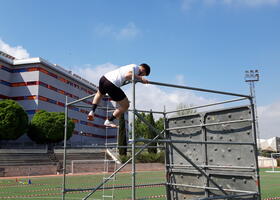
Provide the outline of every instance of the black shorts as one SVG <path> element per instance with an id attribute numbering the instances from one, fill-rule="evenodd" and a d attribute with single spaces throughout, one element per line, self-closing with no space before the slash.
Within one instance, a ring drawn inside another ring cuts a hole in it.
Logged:
<path id="1" fill-rule="evenodd" d="M 106 93 L 115 101 L 120 101 L 126 98 L 126 96 L 124 92 L 118 87 L 116 86 L 108 80 L 107 81 L 106 77 L 102 76 L 99 81 L 99 90 L 102 95 L 105 95 Z"/>

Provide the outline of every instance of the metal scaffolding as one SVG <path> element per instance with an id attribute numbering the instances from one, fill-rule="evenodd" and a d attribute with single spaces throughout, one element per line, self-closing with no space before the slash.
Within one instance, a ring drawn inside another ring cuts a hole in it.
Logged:
<path id="1" fill-rule="evenodd" d="M 136 185 L 136 176 L 135 159 L 144 149 L 148 148 L 151 143 L 155 142 L 164 144 L 165 145 L 157 148 L 165 148 L 166 159 L 165 157 L 166 174 L 170 167 L 176 167 L 176 165 L 167 162 L 168 152 L 170 148 L 190 164 L 188 165 L 180 165 L 181 168 L 193 167 L 197 172 L 207 180 L 207 186 L 199 186 L 173 183 L 167 178 L 166 183 L 158 183 L 166 186 L 166 188 L 173 187 L 180 187 L 201 188 L 205 190 L 207 194 L 205 198 L 198 198 L 201 199 L 239 199 L 242 197 L 247 197 L 253 199 L 260 199 L 259 171 L 257 159 L 257 148 L 256 125 L 256 121 L 254 101 L 252 96 L 234 93 L 185 86 L 149 81 L 149 84 L 167 87 L 191 90 L 238 97 L 238 98 L 205 105 L 196 106 L 184 109 L 169 111 L 164 110 L 163 112 L 157 111 L 136 110 L 135 97 L 136 91 L 135 84 L 139 81 L 135 80 L 134 74 L 133 72 L 132 83 L 132 109 L 128 111 L 133 113 L 132 124 L 131 147 L 122 147 L 125 148 L 131 148 L 133 156 L 117 169 L 106 179 L 94 188 L 70 189 L 66 189 L 66 164 L 67 142 L 66 144 L 67 127 L 68 107 L 78 103 L 86 99 L 94 97 L 91 95 L 69 103 L 66 96 L 65 111 L 65 123 L 64 146 L 63 174 L 62 195 L 62 199 L 64 200 L 66 192 L 77 191 L 90 191 L 83 199 L 83 200 L 87 199 L 104 185 L 112 177 L 113 177 L 129 163 L 132 162 L 131 174 L 132 182 L 130 186 L 119 186 L 115 188 L 124 188 L 131 187 L 131 199 L 136 200 L 136 188 L 140 185 Z M 251 119 L 244 119 L 228 121 L 225 123 L 251 123 L 253 131 L 253 141 L 247 142 L 233 142 L 203 141 L 173 140 L 166 137 L 167 131 L 173 131 L 179 129 L 183 129 L 205 127 L 219 125 L 223 125 L 224 122 L 214 123 L 202 123 L 198 125 L 193 125 L 183 126 L 179 128 L 177 127 L 168 127 L 167 122 L 167 115 L 173 113 L 180 111 L 202 108 L 235 102 L 243 101 L 244 100 L 249 100 L 251 111 Z M 237 190 L 225 189 L 224 187 L 216 183 L 204 169 L 211 167 L 214 168 L 228 168 L 229 166 L 213 165 L 199 165 L 194 162 L 186 155 L 179 150 L 175 145 L 179 143 L 192 144 L 202 144 L 206 145 L 210 144 L 237 145 L 248 145 L 253 148 L 254 160 L 255 161 L 254 166 L 250 167 L 230 166 L 231 170 L 232 169 L 246 169 L 252 170 L 255 174 L 257 185 L 257 191 Z M 135 116 L 142 120 L 150 129 L 157 133 L 157 136 L 152 139 L 135 139 Z M 162 114 L 164 119 L 164 130 L 158 130 L 147 122 L 139 113 L 140 112 Z M 208 194 L 210 190 L 217 190 L 220 194 L 212 197 Z M 146 143 L 136 153 L 136 149 L 140 146 L 136 146 L 136 142 L 142 142 Z M 170 197 L 170 192 L 167 196 L 167 200 L 172 200 L 177 198 Z M 88 106 L 76 105 L 78 107 L 86 107 Z M 146 184 L 150 186 L 155 184 Z M 232 192 L 236 192 L 233 195 Z"/>

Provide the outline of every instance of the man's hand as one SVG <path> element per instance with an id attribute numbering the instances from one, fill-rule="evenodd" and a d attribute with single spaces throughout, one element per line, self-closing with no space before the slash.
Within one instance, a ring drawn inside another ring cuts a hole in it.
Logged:
<path id="1" fill-rule="evenodd" d="M 149 81 L 143 77 L 141 77 L 141 79 L 142 83 L 147 84 L 149 83 Z"/>

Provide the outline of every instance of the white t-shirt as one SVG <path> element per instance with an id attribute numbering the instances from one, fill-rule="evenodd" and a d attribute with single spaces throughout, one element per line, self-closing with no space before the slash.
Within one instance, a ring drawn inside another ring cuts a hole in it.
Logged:
<path id="1" fill-rule="evenodd" d="M 138 66 L 135 64 L 130 64 L 121 67 L 115 70 L 109 72 L 104 75 L 106 78 L 108 80 L 118 87 L 120 87 L 124 85 L 125 81 L 126 81 L 125 76 L 128 72 L 133 71 L 133 67 L 134 69 L 135 75 L 138 75 L 139 73 L 139 66 Z"/>

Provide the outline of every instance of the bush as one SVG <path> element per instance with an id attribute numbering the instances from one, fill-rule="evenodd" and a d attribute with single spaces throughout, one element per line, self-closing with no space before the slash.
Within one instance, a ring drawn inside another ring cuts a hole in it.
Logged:
<path id="1" fill-rule="evenodd" d="M 0 140 L 15 140 L 17 139 L 25 133 L 26 133 L 28 126 L 28 117 L 26 113 L 23 109 L 16 101 L 10 100 L 1 100 L 0 103 Z"/>
<path id="2" fill-rule="evenodd" d="M 152 153 L 145 152 L 141 153 L 141 154 L 137 156 L 136 160 L 138 161 L 136 162 L 145 163 L 159 163 L 163 161 L 164 163 L 164 156 L 163 152 L 159 153 Z"/>
<path id="3" fill-rule="evenodd" d="M 119 159 L 121 163 L 124 163 L 132 157 L 128 155 L 119 155 Z"/>
<path id="4" fill-rule="evenodd" d="M 276 152 L 269 150 L 259 150 L 259 155 L 265 157 L 271 157 L 271 153 L 276 153 Z"/>
<path id="5" fill-rule="evenodd" d="M 60 112 L 48 112 L 43 110 L 38 112 L 34 115 L 34 116 L 29 126 L 28 135 L 31 139 L 37 143 L 41 144 L 45 144 L 56 143 L 63 141 L 64 137 L 64 125 L 65 117 L 64 113 Z M 72 120 L 68 119 L 68 125 L 67 123 L 68 128 L 67 133 L 67 140 L 71 137 L 75 126 L 74 122 Z"/>
<path id="6" fill-rule="evenodd" d="M 154 153 L 143 152 L 136 156 L 136 163 L 164 163 L 165 159 L 165 155 L 164 152 L 161 152 L 156 154 Z M 122 163 L 124 163 L 129 159 L 131 158 L 131 155 L 120 155 L 119 158 Z"/>

